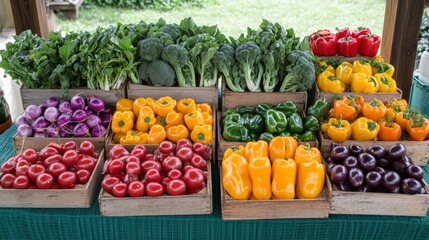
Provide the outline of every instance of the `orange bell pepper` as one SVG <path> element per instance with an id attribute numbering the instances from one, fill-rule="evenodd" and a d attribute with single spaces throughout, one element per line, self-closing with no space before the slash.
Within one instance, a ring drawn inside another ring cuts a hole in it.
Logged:
<path id="1" fill-rule="evenodd" d="M 120 142 L 120 139 L 121 137 L 126 135 L 126 133 L 118 132 L 120 133 L 114 133 L 113 138 L 113 142 L 117 144 L 121 143 Z"/>
<path id="2" fill-rule="evenodd" d="M 238 154 L 244 157 L 244 155 L 245 147 L 243 145 L 239 145 L 237 146 L 233 146 L 229 148 L 225 151 L 223 155 L 223 159 L 225 159 L 229 157 L 230 155 L 234 154 Z"/>
<path id="3" fill-rule="evenodd" d="M 177 106 L 177 111 L 182 114 L 185 115 L 192 112 L 196 110 L 196 106 L 197 107 L 195 102 L 194 99 L 190 98 L 186 98 L 178 101 Z"/>
<path id="4" fill-rule="evenodd" d="M 293 137 L 285 137 L 277 136 L 279 137 L 275 137 L 270 141 L 269 146 L 269 152 L 270 160 L 273 161 L 278 158 L 293 158 L 297 147 L 297 140 Z"/>
<path id="5" fill-rule="evenodd" d="M 147 97 L 146 100 L 146 106 L 148 106 L 153 109 L 153 108 L 155 101 L 153 98 L 149 97 Z"/>
<path id="6" fill-rule="evenodd" d="M 134 113 L 131 111 L 115 111 L 115 112 L 112 118 L 112 123 L 111 128 L 114 133 L 126 133 L 133 128 L 134 122 Z"/>
<path id="7" fill-rule="evenodd" d="M 272 194 L 271 185 L 271 163 L 268 157 L 256 157 L 254 158 L 248 159 L 249 161 L 248 169 L 252 184 L 252 193 L 257 200 L 267 200 L 271 199 Z"/>
<path id="8" fill-rule="evenodd" d="M 211 116 L 213 113 L 212 108 L 209 104 L 205 103 L 201 103 L 203 104 L 197 104 L 197 109 L 201 109 L 199 110 L 204 113 L 205 112 L 210 114 Z"/>
<path id="9" fill-rule="evenodd" d="M 184 124 L 183 115 L 182 113 L 174 111 L 170 111 L 165 118 L 166 128 L 173 127 L 171 126 L 176 126 L 182 124 L 182 125 Z"/>
<path id="10" fill-rule="evenodd" d="M 116 102 L 116 111 L 133 111 L 133 100 L 125 98 L 122 98 Z"/>
<path id="11" fill-rule="evenodd" d="M 188 138 L 189 134 L 187 127 L 181 124 L 178 125 L 169 127 L 166 131 L 166 136 L 168 140 L 174 143 L 181 139 Z"/>
<path id="12" fill-rule="evenodd" d="M 153 110 L 158 116 L 165 117 L 168 113 L 172 111 L 176 108 L 177 102 L 173 98 L 166 96 L 158 99 L 153 105 Z"/>
<path id="13" fill-rule="evenodd" d="M 205 124 L 207 124 L 212 125 L 213 123 L 213 118 L 212 114 L 211 114 L 207 112 L 202 112 L 204 118 Z"/>
<path id="14" fill-rule="evenodd" d="M 136 117 L 138 118 L 140 109 L 144 106 L 146 106 L 146 99 L 142 97 L 138 97 L 140 98 L 136 98 L 133 102 L 133 104 L 132 108 L 134 109 L 132 109 Z"/>
<path id="15" fill-rule="evenodd" d="M 156 124 L 152 126 L 149 132 L 149 134 L 147 138 L 147 144 L 158 144 L 166 139 L 166 132 L 163 126 L 159 125 L 160 124 Z"/>
<path id="16" fill-rule="evenodd" d="M 325 178 L 325 166 L 321 163 L 314 160 L 304 162 L 300 165 L 298 169 L 296 189 L 296 194 L 298 199 L 313 199 L 318 197 L 323 190 Z"/>
<path id="17" fill-rule="evenodd" d="M 370 103 L 366 102 L 363 104 L 362 111 L 363 116 L 364 116 L 374 121 L 376 121 L 381 118 L 385 115 L 387 110 L 385 106 L 381 101 L 377 99 L 373 99 Z"/>
<path id="18" fill-rule="evenodd" d="M 392 120 L 388 119 L 385 120 L 380 122 L 379 123 L 380 129 L 377 136 L 378 140 L 383 141 L 399 141 L 401 137 L 402 133 L 401 127 L 396 123 L 392 122 Z"/>
<path id="19" fill-rule="evenodd" d="M 254 158 L 261 157 L 267 157 L 267 159 L 269 155 L 268 150 L 268 145 L 266 141 L 258 140 L 260 141 L 254 142 L 248 142 L 245 147 L 245 156 L 248 161 L 249 161 Z"/>
<path id="20" fill-rule="evenodd" d="M 205 121 L 204 116 L 201 112 L 197 111 L 192 111 L 194 112 L 189 113 L 184 116 L 184 120 L 186 125 L 191 132 L 196 126 L 205 124 Z"/>
<path id="21" fill-rule="evenodd" d="M 278 158 L 273 161 L 272 168 L 272 181 L 271 185 L 273 196 L 273 198 L 278 199 L 294 199 L 295 195 L 296 172 L 297 172 L 296 168 L 296 164 L 294 160 L 290 158 Z"/>
<path id="22" fill-rule="evenodd" d="M 426 118 L 421 115 L 409 119 L 411 120 L 407 122 L 406 128 L 411 140 L 416 141 L 422 141 L 426 140 L 429 134 L 429 119 Z"/>
<path id="23" fill-rule="evenodd" d="M 333 117 L 337 118 L 338 120 L 341 116 L 343 120 L 347 120 L 350 121 L 356 118 L 358 115 L 362 107 L 363 102 L 363 98 L 360 96 L 343 96 L 341 99 L 334 102 L 333 113 Z"/>
<path id="24" fill-rule="evenodd" d="M 205 124 L 203 125 L 199 125 L 194 128 L 191 133 L 191 139 L 194 143 L 211 144 L 213 141 L 213 132 L 212 125 L 209 125 Z"/>
<path id="25" fill-rule="evenodd" d="M 419 114 L 416 110 L 408 109 L 403 112 L 399 112 L 396 114 L 395 121 L 401 128 L 404 131 L 406 131 L 407 127 L 407 122 L 413 118 L 419 115 Z"/>
<path id="26" fill-rule="evenodd" d="M 156 124 L 158 124 L 164 127 L 164 128 L 168 128 L 167 127 L 166 117 L 157 116 L 156 120 Z"/>
<path id="27" fill-rule="evenodd" d="M 302 145 L 298 146 L 295 152 L 294 159 L 298 169 L 300 165 L 300 164 L 306 162 L 308 162 L 314 160 L 320 163 L 322 162 L 322 159 L 320 151 L 316 148 L 314 147 L 310 147 L 307 143 L 306 145 Z"/>
<path id="28" fill-rule="evenodd" d="M 252 190 L 252 183 L 250 177 L 249 171 L 248 162 L 244 157 L 238 154 L 232 154 L 222 160 L 222 183 L 225 190 L 233 199 L 240 200 L 247 200 L 251 196 Z"/>
<path id="29" fill-rule="evenodd" d="M 138 131 L 147 132 L 148 132 L 151 127 L 156 124 L 156 119 L 153 111 L 150 107 L 146 106 L 142 106 L 144 107 L 141 107 L 139 112 L 139 116 L 137 120 L 136 128 Z"/>

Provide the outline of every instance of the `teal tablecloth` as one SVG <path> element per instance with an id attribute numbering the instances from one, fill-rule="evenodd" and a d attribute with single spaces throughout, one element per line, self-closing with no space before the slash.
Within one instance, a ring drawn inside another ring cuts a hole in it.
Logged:
<path id="1" fill-rule="evenodd" d="M 423 217 L 399 217 L 377 216 L 341 215 L 332 215 L 327 219 L 303 219 L 232 221 L 222 221 L 221 216 L 219 186 L 219 169 L 213 169 L 213 213 L 209 215 L 177 216 L 142 217 L 104 217 L 100 215 L 97 201 L 88 209 L 10 209 L 6 208 L 0 209 L 0 239 L 207 239 L 311 239 L 429 239 L 429 216 Z M 16 131 L 13 127 L 0 136 L 0 162 L 4 161 L 13 154 L 13 146 L 11 138 Z M 425 167 L 425 177 L 429 178 L 429 168 Z"/>

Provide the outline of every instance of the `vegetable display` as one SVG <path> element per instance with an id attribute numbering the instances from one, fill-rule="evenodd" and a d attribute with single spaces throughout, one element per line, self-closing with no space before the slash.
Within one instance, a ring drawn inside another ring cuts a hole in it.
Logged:
<path id="1" fill-rule="evenodd" d="M 25 110 L 23 114 L 16 119 L 15 124 L 17 128 L 17 135 L 23 137 L 50 137 L 54 138 L 59 137 L 65 138 L 70 137 L 102 137 L 106 132 L 111 120 L 111 111 L 110 107 L 106 106 L 102 100 L 95 96 L 91 96 L 86 99 L 76 94 L 69 100 L 62 99 L 60 100 L 54 97 L 48 98 L 43 105 L 29 105 Z"/>
<path id="2" fill-rule="evenodd" d="M 95 151 L 94 145 L 88 141 L 83 141 L 79 146 L 75 141 L 70 141 L 63 144 L 59 144 L 51 142 L 39 152 L 31 148 L 27 149 L 3 163 L 1 167 L 1 178 L 0 180 L 2 188 L 29 189 L 70 189 L 75 188 L 79 185 L 84 185 L 88 182 L 97 163 L 98 159 L 98 155 Z"/>
<path id="3" fill-rule="evenodd" d="M 327 172 L 330 177 L 332 183 L 341 191 L 377 192 L 388 193 L 421 194 L 427 194 L 423 180 L 424 173 L 422 168 L 412 163 L 406 154 L 406 147 L 399 143 L 393 145 L 387 149 L 380 145 L 373 145 L 365 149 L 358 145 L 343 146 L 341 145 L 333 145 L 330 155 L 327 159 Z"/>
<path id="4" fill-rule="evenodd" d="M 237 200 L 259 200 L 282 199 L 312 199 L 317 198 L 324 189 L 325 173 L 325 167 L 322 163 L 321 155 L 318 149 L 303 145 L 297 146 L 297 141 L 292 137 L 279 137 L 274 138 L 268 145 L 265 141 L 250 142 L 243 146 L 242 145 L 227 149 L 223 155 L 222 164 L 222 183 L 225 190 L 231 197 Z"/>
<path id="5" fill-rule="evenodd" d="M 104 169 L 105 176 L 102 182 L 102 186 L 105 191 L 115 197 L 136 197 L 149 196 L 151 197 L 165 195 L 180 195 L 197 193 L 207 185 L 207 162 L 211 156 L 211 149 L 207 146 L 200 143 L 193 144 L 187 139 L 181 139 L 177 141 L 176 145 L 169 141 L 164 141 L 159 144 L 157 149 L 153 153 L 149 153 L 144 145 L 136 145 L 130 153 L 121 145 L 115 145 L 109 152 L 110 159 L 105 162 Z"/>

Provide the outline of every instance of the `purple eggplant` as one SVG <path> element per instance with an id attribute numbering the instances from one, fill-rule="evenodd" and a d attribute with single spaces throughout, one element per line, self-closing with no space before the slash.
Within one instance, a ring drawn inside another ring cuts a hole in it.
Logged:
<path id="1" fill-rule="evenodd" d="M 362 185 L 358 187 L 357 190 L 359 192 L 372 192 L 373 190 L 373 189 L 367 186 Z"/>
<path id="2" fill-rule="evenodd" d="M 363 153 L 363 148 L 361 146 L 354 144 L 353 144 L 348 147 L 348 148 L 350 155 L 354 156 L 356 157 L 362 153 Z"/>
<path id="3" fill-rule="evenodd" d="M 347 181 L 343 181 L 345 182 L 337 183 L 334 185 L 341 191 L 352 191 L 353 189 L 349 182 Z"/>
<path id="4" fill-rule="evenodd" d="M 377 161 L 376 160 L 371 154 L 367 153 L 361 153 L 357 158 L 359 168 L 366 172 L 372 171 L 376 165 Z"/>
<path id="5" fill-rule="evenodd" d="M 382 179 L 382 175 L 379 173 L 375 171 L 369 171 L 365 176 L 365 182 L 368 186 L 373 187 L 378 187 L 381 183 Z"/>
<path id="6" fill-rule="evenodd" d="M 399 143 L 392 145 L 388 150 L 386 158 L 391 162 L 400 160 L 405 157 L 406 153 L 406 149 L 404 145 Z"/>
<path id="7" fill-rule="evenodd" d="M 418 180 L 422 180 L 424 175 L 424 173 L 423 169 L 419 166 L 413 165 L 411 165 L 406 168 L 406 173 L 408 177 L 417 179 Z"/>
<path id="8" fill-rule="evenodd" d="M 343 165 L 348 169 L 354 168 L 358 166 L 358 161 L 356 157 L 352 156 L 348 156 L 344 161 Z"/>
<path id="9" fill-rule="evenodd" d="M 376 160 L 377 162 L 377 164 L 376 165 L 383 168 L 388 168 L 390 165 L 390 161 L 385 158 L 381 158 Z"/>
<path id="10" fill-rule="evenodd" d="M 384 168 L 377 166 L 373 169 L 373 171 L 377 172 L 383 176 L 386 172 L 386 170 Z"/>
<path id="11" fill-rule="evenodd" d="M 328 162 L 326 167 L 327 169 L 327 173 L 330 177 L 331 175 L 330 176 L 331 173 L 331 169 L 335 166 L 337 165 L 331 162 L 329 162 L 329 164 Z"/>
<path id="12" fill-rule="evenodd" d="M 367 148 L 366 151 L 368 153 L 375 157 L 376 159 L 380 159 L 385 157 L 387 153 L 387 149 L 384 147 L 380 145 L 376 144 L 377 145 L 373 145 Z"/>
<path id="13" fill-rule="evenodd" d="M 357 168 L 353 168 L 349 170 L 348 179 L 349 183 L 354 187 L 358 187 L 362 185 L 364 180 L 364 175 L 361 169 Z"/>
<path id="14" fill-rule="evenodd" d="M 399 174 L 393 171 L 387 171 L 385 175 L 383 175 L 383 179 L 382 180 L 384 187 L 390 190 L 392 190 L 399 186 L 400 182 L 401 182 L 401 178 Z"/>
<path id="15" fill-rule="evenodd" d="M 348 147 L 343 146 L 339 145 L 341 146 L 335 146 L 332 150 L 330 156 L 333 161 L 333 162 L 337 163 L 341 163 L 343 161 L 349 156 L 349 152 L 347 148 Z"/>
<path id="16" fill-rule="evenodd" d="M 419 193 L 422 186 L 419 181 L 413 178 L 406 178 L 402 180 L 401 189 L 404 193 L 411 194 L 415 194 Z"/>
<path id="17" fill-rule="evenodd" d="M 401 193 L 401 188 L 398 186 L 392 189 L 388 189 L 388 192 L 391 193 Z"/>
<path id="18" fill-rule="evenodd" d="M 406 170 L 409 166 L 413 166 L 412 165 L 410 161 L 406 155 L 405 157 L 400 160 L 392 162 L 391 165 L 392 170 L 393 170 L 400 174 L 404 175 L 406 174 Z"/>
<path id="19" fill-rule="evenodd" d="M 338 183 L 343 182 L 347 179 L 348 175 L 348 171 L 346 167 L 342 165 L 337 165 L 333 167 L 330 172 L 331 180 L 334 183 Z"/>

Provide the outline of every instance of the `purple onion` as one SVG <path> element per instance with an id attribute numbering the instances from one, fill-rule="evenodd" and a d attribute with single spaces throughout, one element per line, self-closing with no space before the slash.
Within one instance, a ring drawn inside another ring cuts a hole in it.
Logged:
<path id="1" fill-rule="evenodd" d="M 26 109 L 24 113 L 25 118 L 27 118 L 29 120 L 34 120 L 41 116 L 42 114 L 42 110 L 40 106 L 34 105 L 29 105 Z"/>
<path id="2" fill-rule="evenodd" d="M 87 113 L 83 110 L 76 110 L 73 114 L 72 116 L 72 120 L 76 122 L 85 122 L 87 118 Z"/>
<path id="3" fill-rule="evenodd" d="M 33 137 L 38 138 L 45 138 L 46 136 L 44 132 L 35 132 L 33 136 Z"/>
<path id="4" fill-rule="evenodd" d="M 66 101 L 62 101 L 59 105 L 59 110 L 61 113 L 65 113 L 72 114 L 73 112 L 73 110 L 72 110 L 70 102 Z"/>
<path id="5" fill-rule="evenodd" d="M 74 137 L 89 137 L 90 135 L 88 126 L 84 123 L 77 123 L 73 128 L 72 133 Z"/>
<path id="6" fill-rule="evenodd" d="M 95 127 L 102 124 L 102 121 L 100 117 L 96 115 L 89 115 L 86 121 L 87 126 L 92 129 L 92 128 L 96 128 Z"/>
<path id="7" fill-rule="evenodd" d="M 105 106 L 104 102 L 99 98 L 95 96 L 93 96 L 88 98 L 88 105 L 89 109 L 96 113 L 100 112 L 104 110 Z"/>
<path id="8" fill-rule="evenodd" d="M 72 97 L 70 101 L 71 105 L 71 108 L 74 110 L 83 110 L 85 107 L 85 101 L 83 97 L 76 95 Z"/>
<path id="9" fill-rule="evenodd" d="M 64 129 L 60 129 L 59 132 L 59 136 L 62 138 L 66 138 L 70 137 L 70 135 L 69 131 L 68 131 Z"/>
<path id="10" fill-rule="evenodd" d="M 31 137 L 33 134 L 33 130 L 31 126 L 27 124 L 22 124 L 18 126 L 17 131 L 18 135 L 24 137 Z"/>
<path id="11" fill-rule="evenodd" d="M 95 114 L 97 113 L 94 112 L 90 109 L 89 108 L 87 105 L 84 109 L 84 110 L 88 115 Z"/>
<path id="12" fill-rule="evenodd" d="M 15 126 L 18 127 L 23 124 L 30 125 L 28 121 L 24 116 L 25 115 L 20 115 L 15 121 Z"/>
<path id="13" fill-rule="evenodd" d="M 106 129 L 103 125 L 99 125 L 91 129 L 91 136 L 94 137 L 101 137 L 105 134 L 106 130 Z"/>
<path id="14" fill-rule="evenodd" d="M 48 107 L 45 111 L 44 113 L 44 117 L 47 121 L 52 122 L 52 123 L 56 121 L 60 113 L 58 109 L 55 107 Z"/>
<path id="15" fill-rule="evenodd" d="M 57 125 L 53 124 L 52 124 L 46 129 L 46 133 L 45 131 L 47 137 L 58 137 L 59 135 L 59 127 Z"/>
<path id="16" fill-rule="evenodd" d="M 103 114 L 100 116 L 101 120 L 101 124 L 106 127 L 107 127 L 111 124 L 110 123 L 112 117 L 111 114 L 110 114 L 104 113 L 106 114 Z"/>
<path id="17" fill-rule="evenodd" d="M 53 107 L 58 108 L 59 106 L 59 100 L 55 97 L 51 97 L 47 99 L 45 103 L 45 106 L 48 107 Z"/>
<path id="18" fill-rule="evenodd" d="M 48 127 L 50 123 L 42 116 L 41 116 L 35 120 L 31 125 L 33 129 L 37 132 L 42 132 Z"/>
<path id="19" fill-rule="evenodd" d="M 111 106 L 109 105 L 105 105 L 104 108 L 103 113 L 109 114 L 112 115 L 113 114 L 113 110 Z"/>
<path id="20" fill-rule="evenodd" d="M 57 125 L 62 129 L 65 128 L 69 128 L 71 126 L 72 116 L 68 114 L 62 114 L 58 117 L 57 121 Z"/>

